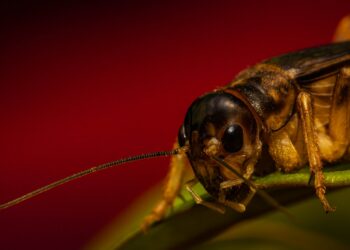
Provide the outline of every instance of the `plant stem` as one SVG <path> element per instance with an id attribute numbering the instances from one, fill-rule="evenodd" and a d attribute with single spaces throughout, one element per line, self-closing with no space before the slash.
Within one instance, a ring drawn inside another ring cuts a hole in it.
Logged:
<path id="1" fill-rule="evenodd" d="M 309 183 L 310 173 L 307 169 L 304 169 L 294 173 L 286 173 L 276 172 L 266 176 L 258 178 L 254 178 L 254 182 L 258 188 L 263 189 L 285 188 L 294 187 L 304 187 L 313 186 L 312 182 Z M 325 171 L 324 174 L 325 179 L 324 180 L 326 187 L 343 187 L 350 186 L 350 170 L 342 170 L 343 166 L 338 166 L 335 171 Z"/>

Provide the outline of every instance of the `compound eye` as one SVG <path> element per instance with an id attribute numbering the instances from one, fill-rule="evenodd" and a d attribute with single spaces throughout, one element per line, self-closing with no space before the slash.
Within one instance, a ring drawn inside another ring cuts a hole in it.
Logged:
<path id="1" fill-rule="evenodd" d="M 233 153 L 237 152 L 242 148 L 243 144 L 243 132 L 242 127 L 236 124 L 234 125 L 230 125 L 226 130 L 223 135 L 222 140 L 222 144 L 224 148 L 227 152 Z"/>
<path id="2" fill-rule="evenodd" d="M 182 125 L 179 130 L 178 135 L 178 142 L 180 146 L 181 147 L 185 145 L 186 141 L 187 138 L 185 133 L 185 129 L 184 125 Z"/>

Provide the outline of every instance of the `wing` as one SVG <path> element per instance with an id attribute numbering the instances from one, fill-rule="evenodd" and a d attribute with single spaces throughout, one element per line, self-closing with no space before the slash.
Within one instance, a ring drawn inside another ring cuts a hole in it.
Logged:
<path id="1" fill-rule="evenodd" d="M 338 72 L 343 65 L 350 63 L 350 42 L 341 42 L 318 47 L 305 49 L 298 51 L 286 54 L 263 61 L 263 63 L 275 65 L 285 70 L 292 72 L 299 84 L 311 82 L 330 76 Z"/>

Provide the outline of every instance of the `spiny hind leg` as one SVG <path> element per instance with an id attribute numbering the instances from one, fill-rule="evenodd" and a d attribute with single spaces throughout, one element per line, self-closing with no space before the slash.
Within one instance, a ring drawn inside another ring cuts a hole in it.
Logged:
<path id="1" fill-rule="evenodd" d="M 349 144 L 350 128 L 350 66 L 341 69 L 338 75 L 334 88 L 331 105 L 328 132 L 326 129 L 322 128 L 317 132 L 319 145 L 322 157 L 324 159 L 328 162 L 334 162 L 342 158 L 346 152 L 347 148 Z"/>
<path id="2" fill-rule="evenodd" d="M 314 176 L 314 183 L 316 194 L 321 202 L 325 211 L 328 212 L 336 210 L 331 207 L 328 201 L 325 196 L 326 188 L 324 184 L 324 176 L 322 170 L 322 165 L 320 153 L 319 148 L 317 142 L 317 138 L 316 133 L 313 122 L 314 120 L 312 106 L 312 100 L 310 94 L 306 92 L 300 92 L 297 98 L 297 106 L 298 110 L 301 120 L 303 133 L 308 155 L 308 159 L 312 176 Z"/>
<path id="3" fill-rule="evenodd" d="M 141 228 L 145 231 L 154 223 L 160 220 L 164 217 L 168 210 L 172 205 L 174 201 L 179 194 L 180 188 L 181 188 L 185 171 L 190 168 L 189 163 L 185 154 L 186 153 L 180 153 L 171 157 L 170 166 L 170 170 L 167 176 L 162 195 L 162 199 L 156 204 L 152 211 L 148 216 L 144 218 Z M 179 148 L 178 143 L 175 143 L 174 148 Z"/>
<path id="4" fill-rule="evenodd" d="M 225 207 L 224 207 L 217 203 L 213 202 L 209 202 L 202 199 L 193 189 L 193 186 L 199 181 L 196 179 L 192 179 L 185 184 L 185 186 L 187 190 L 191 195 L 194 201 L 198 204 L 200 204 L 220 213 L 225 213 Z"/>

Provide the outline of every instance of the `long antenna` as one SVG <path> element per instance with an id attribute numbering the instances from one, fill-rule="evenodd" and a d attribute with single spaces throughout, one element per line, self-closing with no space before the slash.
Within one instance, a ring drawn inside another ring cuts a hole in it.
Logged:
<path id="1" fill-rule="evenodd" d="M 123 158 L 115 161 L 110 162 L 90 168 L 74 174 L 65 178 L 61 179 L 50 184 L 35 190 L 22 196 L 8 202 L 0 205 L 0 210 L 13 206 L 24 201 L 40 194 L 61 185 L 71 181 L 93 173 L 99 171 L 120 165 L 127 163 L 145 159 L 154 158 L 164 156 L 169 156 L 178 154 L 183 152 L 184 148 L 179 148 L 169 151 L 154 152 Z"/>

